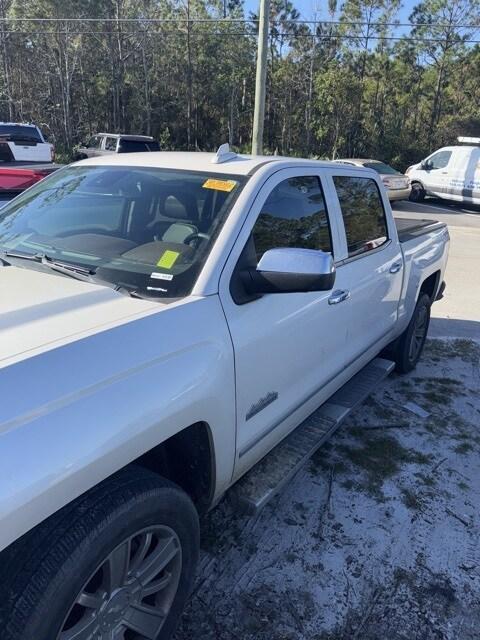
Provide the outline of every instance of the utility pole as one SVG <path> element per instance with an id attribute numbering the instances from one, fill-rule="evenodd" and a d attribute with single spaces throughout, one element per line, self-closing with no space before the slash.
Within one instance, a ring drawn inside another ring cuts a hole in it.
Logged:
<path id="1" fill-rule="evenodd" d="M 265 108 L 266 79 L 267 63 L 268 35 L 270 0 L 260 0 L 259 26 L 256 73 L 255 98 L 252 146 L 252 155 L 261 155 L 263 151 L 263 139 Z"/>

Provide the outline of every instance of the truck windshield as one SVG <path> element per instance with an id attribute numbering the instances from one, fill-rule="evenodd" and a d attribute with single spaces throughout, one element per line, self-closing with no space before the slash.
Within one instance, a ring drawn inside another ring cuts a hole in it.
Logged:
<path id="1" fill-rule="evenodd" d="M 35 126 L 9 125 L 0 125 L 0 137 L 6 137 L 13 141 L 22 141 L 22 140 L 38 142 L 43 142 L 38 131 Z"/>
<path id="2" fill-rule="evenodd" d="M 246 177 L 154 168 L 101 166 L 95 167 L 72 166 L 59 171 L 15 199 L 0 211 L 0 256 L 15 255 L 20 267 L 35 269 L 48 268 L 46 264 L 28 258 L 38 255 L 78 267 L 84 267 L 94 280 L 143 297 L 182 297 L 189 294 L 214 241 L 245 181 Z"/>

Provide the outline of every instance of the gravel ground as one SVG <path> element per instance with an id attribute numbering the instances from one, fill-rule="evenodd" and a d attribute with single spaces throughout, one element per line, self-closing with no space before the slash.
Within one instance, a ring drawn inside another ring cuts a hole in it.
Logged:
<path id="1" fill-rule="evenodd" d="M 310 461 L 280 495 L 255 518 L 236 514 L 227 498 L 203 520 L 201 560 L 195 590 L 174 640 L 401 640 L 477 640 L 480 636 L 480 345 L 470 340 L 430 340 L 418 369 L 407 376 L 392 375 L 350 418 L 335 436 Z M 414 402 L 430 414 L 423 419 L 403 407 L 407 402 Z"/>

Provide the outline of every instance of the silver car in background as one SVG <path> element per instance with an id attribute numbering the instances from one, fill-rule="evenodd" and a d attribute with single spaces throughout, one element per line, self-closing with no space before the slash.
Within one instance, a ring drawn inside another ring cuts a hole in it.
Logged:
<path id="1" fill-rule="evenodd" d="M 94 157 L 98 157 L 111 154 L 118 153 L 147 152 L 160 151 L 159 143 L 153 137 L 149 136 L 125 134 L 99 133 L 94 135 L 84 144 L 80 145 L 75 154 L 75 160 L 81 160 Z"/>
<path id="2" fill-rule="evenodd" d="M 403 200 L 408 200 L 411 192 L 411 186 L 409 178 L 386 163 L 377 160 L 369 159 L 355 159 L 350 158 L 346 159 L 338 159 L 334 162 L 368 168 L 375 170 L 380 176 L 382 181 L 385 186 L 390 201 Z"/>

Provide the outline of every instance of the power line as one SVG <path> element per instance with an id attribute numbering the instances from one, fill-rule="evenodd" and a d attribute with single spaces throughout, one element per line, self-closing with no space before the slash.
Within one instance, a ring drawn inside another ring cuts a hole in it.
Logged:
<path id="1" fill-rule="evenodd" d="M 462 24 L 456 25 L 448 24 L 419 22 L 415 23 L 385 22 L 381 21 L 377 22 L 355 21 L 334 21 L 312 20 L 295 20 L 288 22 L 303 24 L 341 25 L 344 26 L 371 26 L 382 27 L 386 26 L 401 27 L 420 27 L 425 26 L 439 28 L 480 28 L 480 23 Z"/>
<path id="2" fill-rule="evenodd" d="M 83 22 L 87 23 L 102 22 L 117 24 L 122 23 L 158 24 L 165 23 L 216 23 L 227 24 L 250 23 L 254 24 L 258 23 L 258 19 L 250 18 L 186 18 L 182 17 L 174 18 L 81 18 L 31 18 L 5 17 L 0 19 L 0 23 L 17 23 L 26 22 L 33 23 L 37 22 L 44 23 L 79 23 Z M 306 24 L 323 25 L 356 26 L 414 28 L 419 27 L 465 29 L 468 28 L 480 28 L 480 19 L 478 23 L 459 24 L 418 22 L 417 23 L 385 22 L 381 21 L 375 22 L 357 21 L 291 20 L 285 20 L 291 24 Z M 274 20 L 269 23 L 270 25 L 283 24 L 285 21 Z"/>
<path id="3" fill-rule="evenodd" d="M 313 33 L 306 34 L 290 33 L 277 33 L 278 38 L 298 39 L 305 38 L 320 40 L 335 40 L 339 39 L 354 40 L 368 40 L 414 42 L 435 43 L 444 43 L 448 41 L 446 38 L 420 38 L 401 36 L 368 36 L 341 34 L 328 34 L 320 35 Z M 1 34 L 16 34 L 28 36 L 43 35 L 65 35 L 69 36 L 78 35 L 92 36 L 90 35 L 116 35 L 115 32 L 109 31 L 37 31 L 0 30 Z M 123 36 L 138 35 L 161 36 L 173 34 L 187 36 L 186 30 L 174 29 L 159 31 L 137 30 L 139 31 L 123 31 L 119 34 Z M 237 31 L 239 32 L 209 32 L 205 31 L 197 32 L 193 31 L 188 34 L 191 37 L 203 37 L 208 36 L 231 37 L 244 36 L 253 38 L 256 37 L 256 33 Z M 460 41 L 465 44 L 471 44 L 480 43 L 480 39 L 467 39 Z"/>

